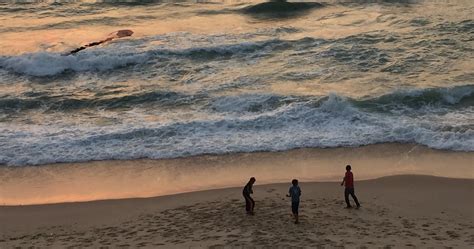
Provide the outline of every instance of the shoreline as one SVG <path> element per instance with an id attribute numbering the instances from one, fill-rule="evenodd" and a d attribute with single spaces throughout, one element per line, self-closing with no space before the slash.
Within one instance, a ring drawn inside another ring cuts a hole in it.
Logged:
<path id="1" fill-rule="evenodd" d="M 239 190 L 244 186 L 231 186 L 227 187 L 221 187 L 209 189 L 195 190 L 154 196 L 142 197 L 128 197 L 112 199 L 101 199 L 81 201 L 62 202 L 50 203 L 27 204 L 25 205 L 20 204 L 16 205 L 0 205 L 0 209 L 5 208 L 40 207 L 44 206 L 67 205 L 85 204 L 90 203 L 109 202 L 131 201 L 136 200 L 143 200 L 159 198 L 172 198 L 176 196 L 198 194 L 198 193 L 207 192 L 227 190 L 235 189 Z M 436 178 L 450 180 L 469 181 L 473 181 L 473 189 L 474 187 L 474 178 L 456 178 L 422 174 L 397 174 L 395 175 L 390 175 L 372 178 L 356 180 L 359 181 L 377 181 L 382 180 L 387 178 L 408 177 L 421 177 Z M 328 181 L 303 181 L 304 183 L 315 184 L 338 184 L 342 181 L 338 180 L 330 180 Z M 257 184 L 253 185 L 263 188 L 266 188 L 273 185 L 280 185 L 285 184 L 292 185 L 286 182 L 280 181 L 278 182 L 273 182 L 261 184 Z"/>
<path id="2" fill-rule="evenodd" d="M 153 160 L 149 159 L 128 160 L 95 161 L 83 163 L 65 163 L 49 165 L 18 167 L 0 167 L 0 205 L 4 206 L 41 204 L 131 198 L 144 198 L 213 189 L 239 186 L 246 182 L 251 175 L 258 178 L 257 184 L 264 184 L 286 182 L 290 179 L 297 178 L 303 181 L 339 181 L 343 175 L 345 164 L 352 164 L 356 179 L 361 180 L 404 174 L 432 175 L 441 177 L 474 179 L 474 153 L 436 150 L 420 145 L 391 143 L 349 148 L 303 148 L 280 152 L 261 152 L 195 156 L 187 158 Z"/>
<path id="3" fill-rule="evenodd" d="M 154 161 L 180 160 L 191 159 L 199 159 L 205 157 L 225 157 L 234 155 L 237 156 L 253 154 L 264 154 L 287 153 L 305 150 L 325 150 L 356 149 L 368 147 L 383 146 L 406 146 L 414 148 L 419 147 L 429 150 L 445 153 L 474 153 L 474 151 L 454 150 L 433 148 L 423 144 L 413 143 L 389 142 L 379 142 L 381 143 L 376 143 L 352 146 L 324 147 L 300 147 L 284 150 L 276 150 L 268 151 L 264 150 L 260 151 L 245 152 L 241 151 L 237 152 L 219 153 L 207 153 L 195 155 L 174 157 L 156 158 L 141 157 L 129 159 L 114 159 L 94 160 L 84 161 L 64 162 L 60 162 L 37 164 L 16 165 L 0 164 L 0 169 L 5 168 L 26 168 L 49 167 L 57 165 L 72 165 L 93 163 L 108 162 L 135 161 L 145 161 L 149 160 Z"/>
<path id="4" fill-rule="evenodd" d="M 294 226 L 290 211 L 289 199 L 284 197 L 291 182 L 259 185 L 255 185 L 253 198 L 256 202 L 256 216 L 246 216 L 240 187 L 209 190 L 155 197 L 25 206 L 0 206 L 0 247 L 9 247 L 31 245 L 42 247 L 58 248 L 71 246 L 80 247 L 96 247 L 101 246 L 122 247 L 206 248 L 224 246 L 268 246 L 273 245 L 307 247 L 318 245 L 334 247 L 343 246 L 356 247 L 360 246 L 379 247 L 437 247 L 441 246 L 466 247 L 474 245 L 474 214 L 474 199 L 468 197 L 474 194 L 474 179 L 456 179 L 440 177 L 413 175 L 397 175 L 368 180 L 355 180 L 356 193 L 362 205 L 360 210 L 344 210 L 343 188 L 336 182 L 301 182 L 302 194 L 300 210 L 300 224 Z"/>

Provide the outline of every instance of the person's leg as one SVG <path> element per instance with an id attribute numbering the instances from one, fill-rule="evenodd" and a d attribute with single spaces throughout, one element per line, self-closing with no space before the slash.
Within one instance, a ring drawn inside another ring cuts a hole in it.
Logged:
<path id="1" fill-rule="evenodd" d="M 357 198 L 355 194 L 354 188 L 351 188 L 350 194 L 354 200 L 358 208 L 359 206 L 360 208 L 360 205 Z"/>
<path id="2" fill-rule="evenodd" d="M 250 209 L 250 213 L 253 214 L 254 214 L 254 211 L 255 201 L 253 200 L 254 199 L 249 196 L 251 205 Z"/>
<path id="3" fill-rule="evenodd" d="M 251 203 L 249 197 L 250 196 L 244 195 L 245 200 L 246 204 L 246 212 L 249 213 L 250 213 L 251 207 Z"/>
<path id="4" fill-rule="evenodd" d="M 295 220 L 295 225 L 297 222 L 297 208 L 296 204 L 297 206 L 296 202 L 292 202 L 291 204 L 291 208 L 293 216 Z"/>
<path id="5" fill-rule="evenodd" d="M 345 197 L 345 201 L 347 205 L 347 208 L 350 208 L 351 206 L 349 199 L 349 189 L 347 188 L 346 187 L 344 193 Z"/>
<path id="6" fill-rule="evenodd" d="M 294 211 L 295 219 L 295 224 L 298 224 L 299 222 L 299 202 L 296 202 L 295 205 L 295 213 Z"/>

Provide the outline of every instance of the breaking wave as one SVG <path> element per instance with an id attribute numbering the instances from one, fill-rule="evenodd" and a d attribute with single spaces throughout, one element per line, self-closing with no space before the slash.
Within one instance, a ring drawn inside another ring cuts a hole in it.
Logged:
<path id="1" fill-rule="evenodd" d="M 201 105 L 202 111 L 214 113 L 210 119 L 195 118 L 190 120 L 170 122 L 124 123 L 110 127 L 93 126 L 89 127 L 53 127 L 38 129 L 30 127 L 21 130 L 2 125 L 0 141 L 1 150 L 0 163 L 11 165 L 30 165 L 61 162 L 71 162 L 95 160 L 150 158 L 156 159 L 182 157 L 194 155 L 262 151 L 277 151 L 303 147 L 321 147 L 358 146 L 384 142 L 417 143 L 433 148 L 462 151 L 474 151 L 474 115 L 473 100 L 474 84 L 450 88 L 397 91 L 377 98 L 356 100 L 334 94 L 316 97 L 306 97 L 250 94 L 206 99 L 206 103 Z M 169 101 L 179 99 L 179 95 L 166 95 Z M 409 115 L 404 112 L 408 107 Z"/>

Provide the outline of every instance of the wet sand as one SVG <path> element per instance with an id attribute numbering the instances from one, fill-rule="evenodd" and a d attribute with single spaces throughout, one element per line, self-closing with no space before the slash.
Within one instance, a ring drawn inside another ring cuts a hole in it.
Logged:
<path id="1" fill-rule="evenodd" d="M 302 149 L 280 152 L 243 153 L 217 156 L 213 155 L 176 159 L 152 160 L 104 161 L 24 167 L 0 167 L 0 239 L 0 248 L 24 247 L 57 248 L 78 247 L 105 247 L 222 248 L 275 247 L 374 248 L 443 247 L 465 248 L 474 247 L 474 159 L 473 153 L 434 150 L 421 146 L 409 144 L 379 144 L 355 148 L 315 149 Z M 356 192 L 362 205 L 360 210 L 344 209 L 343 188 L 339 185 L 346 163 L 352 164 L 356 182 Z M 292 220 L 289 199 L 285 197 L 292 177 L 302 181 L 301 224 L 295 225 Z M 255 188 L 256 216 L 246 216 L 240 189 L 250 176 L 258 178 Z"/>
<path id="2" fill-rule="evenodd" d="M 208 155 L 184 158 L 160 160 L 151 160 L 147 159 L 135 160 L 98 161 L 81 163 L 59 164 L 24 167 L 0 167 L 0 205 L 20 205 L 54 203 L 159 196 L 195 191 L 240 186 L 247 181 L 250 176 L 255 176 L 260 184 L 287 182 L 293 178 L 297 178 L 303 181 L 340 181 L 345 171 L 345 164 L 353 165 L 355 177 L 359 180 L 402 174 L 418 174 L 458 178 L 474 179 L 474 153 L 436 150 L 413 144 L 394 144 L 379 144 L 353 148 L 299 149 L 281 152 L 265 152 L 218 155 Z"/>
<path id="3" fill-rule="evenodd" d="M 188 193 L 159 197 L 41 205 L 0 207 L 0 248 L 26 247 L 57 248 L 78 247 L 134 248 L 141 247 L 184 248 L 240 248 L 257 247 L 334 248 L 443 248 L 447 247 L 470 248 L 474 246 L 474 192 L 474 179 L 456 179 L 414 175 L 403 175 L 356 182 L 356 192 L 362 205 L 361 209 L 344 209 L 343 189 L 338 182 L 304 182 L 300 184 L 303 193 L 300 208 L 300 225 L 293 224 L 288 197 L 284 198 L 290 183 L 259 185 L 255 186 L 256 215 L 246 216 L 240 188 L 229 188 Z"/>

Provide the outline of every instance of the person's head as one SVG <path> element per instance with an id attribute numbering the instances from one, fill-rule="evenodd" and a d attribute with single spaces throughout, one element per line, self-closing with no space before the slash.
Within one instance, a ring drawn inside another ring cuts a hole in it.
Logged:
<path id="1" fill-rule="evenodd" d="M 292 181 L 292 185 L 295 186 L 299 185 L 298 184 L 298 180 L 297 179 L 293 179 Z"/>
<path id="2" fill-rule="evenodd" d="M 256 181 L 255 177 L 251 177 L 249 181 L 250 184 L 254 184 Z"/>
<path id="3" fill-rule="evenodd" d="M 346 167 L 346 171 L 351 171 L 351 165 L 347 165 Z"/>

